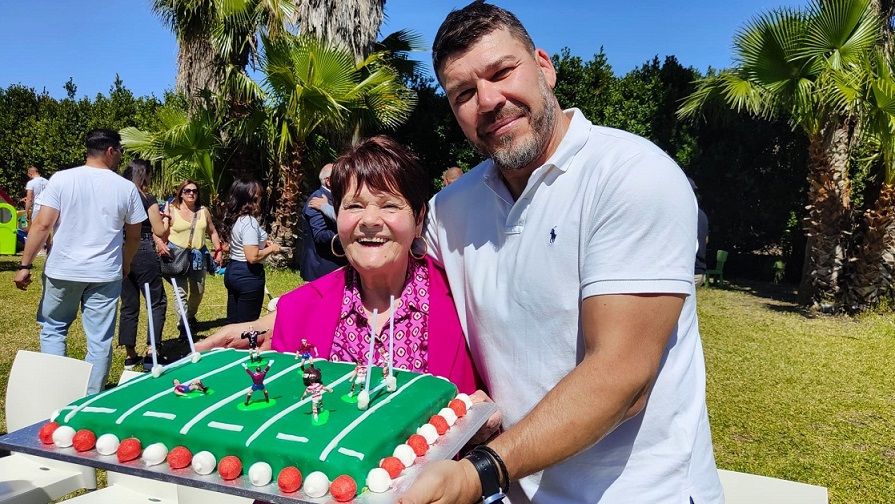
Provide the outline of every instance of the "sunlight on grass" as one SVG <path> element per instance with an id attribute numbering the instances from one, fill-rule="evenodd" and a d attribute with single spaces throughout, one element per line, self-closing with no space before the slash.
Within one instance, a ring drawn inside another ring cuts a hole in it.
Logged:
<path id="1" fill-rule="evenodd" d="M 895 371 L 895 316 L 868 313 L 857 318 L 808 316 L 797 309 L 791 289 L 765 284 L 743 284 L 721 289 L 701 288 L 698 294 L 700 323 L 706 357 L 708 404 L 717 464 L 721 468 L 804 482 L 829 487 L 830 503 L 895 503 Z M 3 308 L 0 327 L 0 389 L 5 390 L 10 368 L 17 349 L 40 350 L 35 313 L 40 294 L 39 282 L 23 293 L 11 284 L 18 257 L 0 257 L 0 285 L 7 286 L 0 295 Z M 201 336 L 207 336 L 223 323 L 226 310 L 226 294 L 222 277 L 210 277 L 198 316 Z M 299 275 L 289 272 L 268 272 L 268 287 L 273 296 L 282 295 L 301 283 Z M 83 358 L 85 350 L 84 335 L 78 319 L 70 330 L 69 349 L 71 356 Z M 177 337 L 175 304 L 168 285 L 169 305 L 164 339 Z M 124 349 L 115 347 L 110 381 L 120 376 L 124 358 Z M 4 403 L 0 399 L 0 427 L 5 428 Z M 44 262 L 40 259 L 34 271 L 38 279 Z"/>

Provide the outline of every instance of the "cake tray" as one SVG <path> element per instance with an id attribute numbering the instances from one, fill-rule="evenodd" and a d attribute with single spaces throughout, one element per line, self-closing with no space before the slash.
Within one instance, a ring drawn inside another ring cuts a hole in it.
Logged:
<path id="1" fill-rule="evenodd" d="M 199 475 L 189 467 L 177 470 L 170 469 L 166 463 L 147 467 L 141 459 L 120 463 L 115 454 L 103 456 L 94 450 L 78 453 L 73 447 L 63 448 L 41 443 L 38 436 L 39 430 L 47 421 L 45 420 L 0 437 L 0 448 L 13 451 L 155 480 L 224 493 L 279 504 L 312 503 L 329 503 L 334 501 L 329 493 L 319 498 L 311 498 L 304 494 L 303 489 L 289 494 L 281 492 L 277 485 L 275 475 L 271 483 L 262 487 L 252 486 L 244 468 L 243 475 L 232 481 L 223 481 L 216 471 L 209 475 Z M 431 462 L 452 458 L 468 441 L 497 409 L 495 403 L 476 403 L 445 435 L 440 436 L 424 457 L 418 457 L 415 463 L 406 469 L 393 481 L 389 491 L 382 493 L 363 491 L 352 502 L 359 504 L 393 504 L 406 492 L 419 473 Z M 359 491 L 365 486 L 365 482 L 357 481 Z"/>

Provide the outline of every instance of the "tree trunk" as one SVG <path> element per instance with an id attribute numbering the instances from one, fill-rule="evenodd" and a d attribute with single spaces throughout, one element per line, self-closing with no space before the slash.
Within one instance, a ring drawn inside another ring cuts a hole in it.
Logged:
<path id="1" fill-rule="evenodd" d="M 806 257 L 806 270 L 810 272 L 807 278 L 803 278 L 799 298 L 804 304 L 826 311 L 841 309 L 843 299 L 840 283 L 846 258 L 851 226 L 850 211 L 850 181 L 848 177 L 848 162 L 851 133 L 850 125 L 845 121 L 833 121 L 812 139 L 809 148 L 809 172 L 808 213 L 803 224 L 808 238 Z"/>
<path id="2" fill-rule="evenodd" d="M 854 272 L 850 275 L 847 295 L 847 308 L 854 312 L 876 305 L 883 297 L 893 292 L 893 272 L 895 272 L 895 184 L 883 183 L 880 192 L 873 209 L 867 210 L 864 215 L 866 229 L 854 263 Z"/>
<path id="3" fill-rule="evenodd" d="M 295 266 L 299 256 L 297 248 L 300 244 L 299 234 L 302 204 L 301 203 L 301 190 L 304 174 L 302 167 L 305 151 L 305 146 L 303 142 L 294 142 L 289 158 L 279 166 L 279 182 L 277 186 L 277 197 L 271 206 L 274 218 L 271 228 L 271 239 L 275 241 L 284 247 L 289 247 L 288 253 L 284 252 L 280 257 L 272 256 L 270 264 L 275 267 L 284 267 Z"/>
<path id="4" fill-rule="evenodd" d="M 207 90 L 214 92 L 220 91 L 221 74 L 224 64 L 220 57 L 216 54 L 210 41 L 206 37 L 196 36 L 181 41 L 178 54 L 178 70 L 174 88 L 188 99 L 192 111 L 202 104 L 202 91 Z"/>
<path id="5" fill-rule="evenodd" d="M 337 0 L 293 0 L 296 6 L 300 33 L 312 35 L 322 40 L 336 44 L 352 51 L 357 62 L 362 61 L 370 51 L 377 38 L 380 26 L 383 20 L 385 0 L 357 0 L 353 1 Z"/>
<path id="6" fill-rule="evenodd" d="M 873 7 L 883 20 L 882 27 L 882 42 L 887 61 L 892 61 L 893 56 L 895 56 L 895 33 L 893 33 L 893 26 L 892 21 L 895 14 L 895 0 L 872 0 Z"/>

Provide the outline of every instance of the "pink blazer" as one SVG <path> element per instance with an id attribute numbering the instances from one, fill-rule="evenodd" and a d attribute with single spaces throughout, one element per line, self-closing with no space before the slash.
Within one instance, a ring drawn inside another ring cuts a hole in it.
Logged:
<path id="1" fill-rule="evenodd" d="M 329 274 L 296 289 L 281 297 L 278 302 L 271 346 L 272 350 L 295 353 L 303 337 L 317 347 L 321 358 L 329 358 L 338 321 L 345 285 L 345 266 Z M 444 271 L 435 265 L 426 257 L 430 284 L 429 297 L 428 344 L 429 372 L 435 375 L 445 377 L 455 384 L 460 392 L 471 393 L 483 386 L 475 370 L 447 283 Z"/>

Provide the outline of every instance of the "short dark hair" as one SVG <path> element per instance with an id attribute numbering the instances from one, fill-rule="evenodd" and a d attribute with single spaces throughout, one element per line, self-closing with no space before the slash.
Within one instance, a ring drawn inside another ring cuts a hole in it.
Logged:
<path id="1" fill-rule="evenodd" d="M 262 191 L 262 186 L 258 180 L 250 178 L 239 178 L 232 183 L 228 195 L 224 216 L 221 227 L 218 231 L 224 241 L 229 241 L 231 237 L 231 233 L 232 229 L 239 217 L 246 215 L 254 216 L 260 213 L 260 207 L 255 203 L 255 199 Z"/>
<path id="2" fill-rule="evenodd" d="M 372 190 L 394 193 L 406 199 L 411 207 L 415 218 L 419 219 L 421 214 L 427 207 L 430 191 L 430 184 L 425 171 L 416 155 L 406 147 L 384 134 L 364 139 L 335 161 L 330 181 L 334 205 L 337 211 L 345 194 L 353 180 L 357 180 L 357 191 L 366 186 Z"/>
<path id="3" fill-rule="evenodd" d="M 148 189 L 152 174 L 152 167 L 149 161 L 141 159 L 133 159 L 127 166 L 122 173 L 123 177 L 133 182 L 140 190 L 140 191 L 145 193 Z"/>
<path id="4" fill-rule="evenodd" d="M 322 375 L 321 371 L 313 366 L 311 363 L 310 366 L 304 370 L 302 376 L 304 385 L 309 386 L 314 383 L 320 383 L 322 380 Z"/>
<path id="5" fill-rule="evenodd" d="M 509 11 L 487 3 L 482 0 L 477 0 L 460 9 L 450 12 L 440 27 L 436 35 L 432 50 L 433 67 L 441 83 L 440 71 L 443 64 L 449 57 L 467 50 L 483 37 L 499 29 L 506 29 L 532 53 L 535 49 L 534 44 L 527 31 L 517 17 Z"/>
<path id="6" fill-rule="evenodd" d="M 108 129 L 95 129 L 88 132 L 86 136 L 87 157 L 92 157 L 99 156 L 105 153 L 110 148 L 121 149 L 121 138 L 118 132 Z"/>

